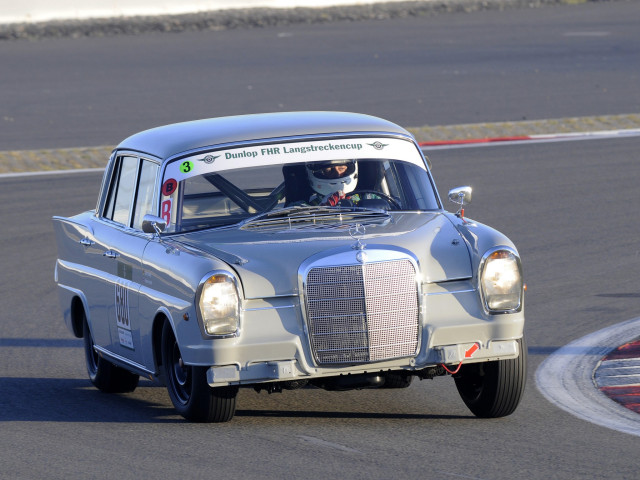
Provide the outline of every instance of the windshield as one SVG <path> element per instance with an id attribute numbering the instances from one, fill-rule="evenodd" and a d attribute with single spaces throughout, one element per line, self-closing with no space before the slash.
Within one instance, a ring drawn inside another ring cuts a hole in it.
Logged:
<path id="1" fill-rule="evenodd" d="M 420 211 L 439 209 L 438 201 L 428 174 L 420 156 L 409 161 L 389 158 L 358 158 L 357 147 L 343 149 L 338 156 L 333 150 L 330 155 L 320 155 L 310 150 L 315 156 L 301 154 L 303 144 L 286 144 L 286 148 L 298 148 L 297 157 L 309 158 L 305 161 L 292 162 L 289 156 L 286 163 L 274 161 L 260 166 L 247 148 L 210 153 L 194 160 L 179 160 L 167 166 L 162 184 L 161 215 L 167 223 L 166 233 L 180 232 L 238 224 L 244 225 L 255 220 L 296 217 L 296 224 L 300 224 L 306 214 L 312 217 L 320 210 L 325 218 L 335 211 L 337 215 L 344 214 L 346 208 L 357 212 Z M 220 158 L 236 161 L 225 164 L 219 162 L 212 166 Z M 243 168 L 223 168 L 237 163 Z M 281 158 L 285 145 L 270 149 L 279 149 Z"/>

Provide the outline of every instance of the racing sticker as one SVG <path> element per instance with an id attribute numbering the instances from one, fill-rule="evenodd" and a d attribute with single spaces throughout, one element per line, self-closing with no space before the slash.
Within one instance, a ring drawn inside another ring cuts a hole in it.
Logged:
<path id="1" fill-rule="evenodd" d="M 167 228 L 171 224 L 171 220 L 172 202 L 171 198 L 167 198 L 169 199 L 163 201 L 161 205 L 161 217 L 166 223 Z"/>
<path id="2" fill-rule="evenodd" d="M 128 291 L 126 285 L 119 283 L 115 283 L 115 303 L 116 323 L 119 337 L 119 341 L 122 346 L 132 349 L 134 349 L 134 347 L 131 330 Z"/>
<path id="3" fill-rule="evenodd" d="M 172 195 L 175 191 L 178 185 L 176 180 L 172 178 L 170 178 L 165 181 L 162 186 L 162 195 L 167 196 L 168 196 Z"/>
<path id="4" fill-rule="evenodd" d="M 180 164 L 180 172 L 187 174 L 193 170 L 194 165 L 192 161 L 185 161 Z"/>

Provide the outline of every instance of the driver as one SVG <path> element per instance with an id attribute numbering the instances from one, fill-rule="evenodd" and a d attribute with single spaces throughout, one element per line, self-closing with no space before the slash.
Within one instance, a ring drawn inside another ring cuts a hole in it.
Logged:
<path id="1" fill-rule="evenodd" d="M 309 204 L 314 205 L 325 205 L 334 206 L 346 199 L 351 204 L 357 203 L 359 199 L 357 195 L 351 196 L 347 195 L 356 189 L 358 174 L 358 165 L 356 160 L 337 160 L 332 161 L 308 163 L 306 166 L 309 183 L 314 192 L 309 200 Z"/>

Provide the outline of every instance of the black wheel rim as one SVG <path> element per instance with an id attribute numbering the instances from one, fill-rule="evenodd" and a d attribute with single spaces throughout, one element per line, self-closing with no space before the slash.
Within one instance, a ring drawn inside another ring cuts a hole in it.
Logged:
<path id="1" fill-rule="evenodd" d="M 466 370 L 463 370 L 462 375 L 457 384 L 460 394 L 466 401 L 473 402 L 477 401 L 481 397 L 485 384 L 485 376 L 480 374 L 478 365 L 469 365 Z"/>
<path id="2" fill-rule="evenodd" d="M 174 339 L 171 351 L 170 380 L 177 399 L 183 404 L 187 404 L 190 398 L 191 382 L 191 368 L 184 365 L 177 343 L 176 343 Z"/>
<path id="3" fill-rule="evenodd" d="M 467 400 L 472 402 L 477 400 L 481 395 L 483 388 L 483 383 L 481 377 L 473 377 L 466 380 L 465 378 L 466 382 L 462 388 L 462 394 Z"/>

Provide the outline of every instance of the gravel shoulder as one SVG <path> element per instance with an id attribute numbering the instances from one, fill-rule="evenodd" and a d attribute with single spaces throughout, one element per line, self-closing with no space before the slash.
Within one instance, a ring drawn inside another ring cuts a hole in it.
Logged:
<path id="1" fill-rule="evenodd" d="M 632 1 L 630 0 L 418 0 L 414 1 L 387 2 L 359 5 L 316 8 L 258 8 L 228 9 L 180 15 L 162 16 L 144 16 L 12 24 L 0 25 L 0 41 L 21 40 L 40 40 L 67 37 L 77 38 L 88 37 L 100 37 L 122 35 L 136 35 L 151 33 L 233 29 L 242 28 L 258 28 L 299 24 L 313 24 L 346 21 L 381 20 L 404 17 L 414 17 L 488 10 L 502 10 L 510 8 L 536 8 L 550 5 L 565 4 L 581 4 L 602 1 Z"/>

